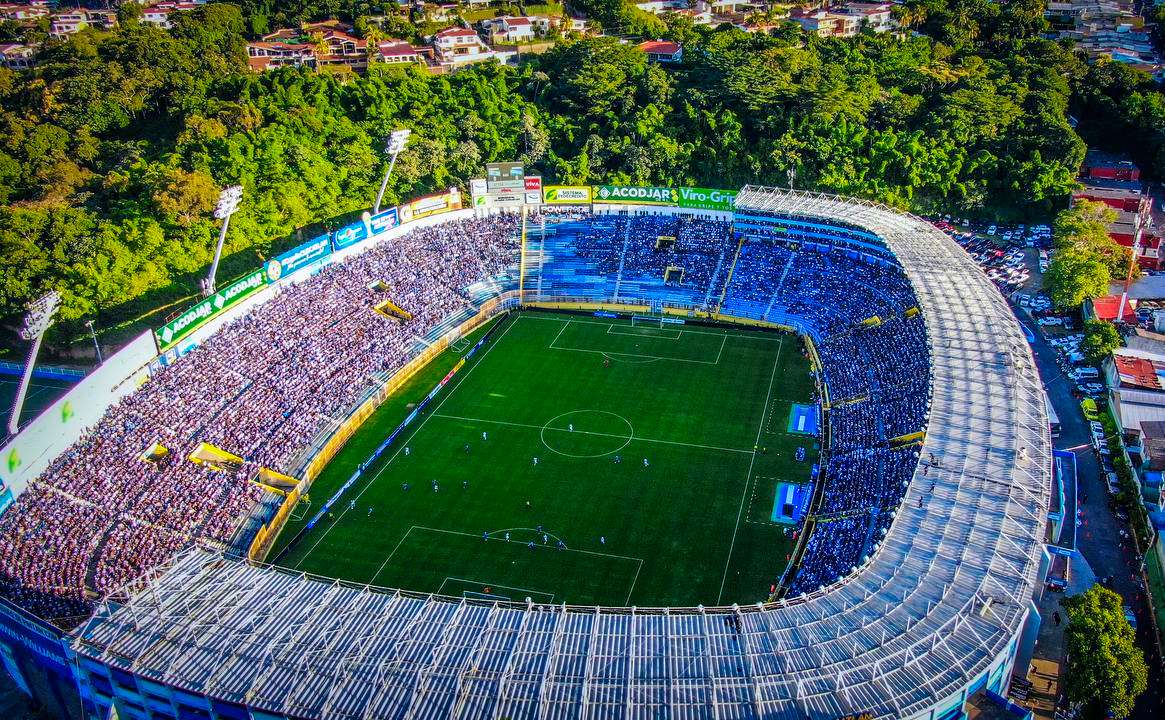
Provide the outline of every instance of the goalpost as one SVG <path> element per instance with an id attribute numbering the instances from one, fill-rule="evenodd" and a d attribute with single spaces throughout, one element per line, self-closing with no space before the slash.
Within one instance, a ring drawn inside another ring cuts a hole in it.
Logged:
<path id="1" fill-rule="evenodd" d="M 632 327 L 642 327 L 647 326 L 662 329 L 664 325 L 662 316 L 643 316 L 633 315 L 631 319 Z"/>

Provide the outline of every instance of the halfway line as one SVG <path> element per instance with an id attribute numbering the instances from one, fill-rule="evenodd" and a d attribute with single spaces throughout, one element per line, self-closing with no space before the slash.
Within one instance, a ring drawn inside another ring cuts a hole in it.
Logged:
<path id="1" fill-rule="evenodd" d="M 623 439 L 627 439 L 627 435 L 605 433 L 579 430 L 571 431 L 567 429 L 488 419 L 474 418 L 436 413 L 430 417 L 437 417 L 468 422 L 497 424 L 507 426 L 560 432 Z M 631 440 L 646 442 L 745 454 L 752 454 L 754 450 L 723 447 L 675 441 L 671 441 L 633 436 Z"/>

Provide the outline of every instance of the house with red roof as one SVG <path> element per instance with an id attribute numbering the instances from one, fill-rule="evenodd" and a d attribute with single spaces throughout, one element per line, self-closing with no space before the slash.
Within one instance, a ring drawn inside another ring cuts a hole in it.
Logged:
<path id="1" fill-rule="evenodd" d="M 260 71 L 288 65 L 305 65 L 310 67 L 341 66 L 360 71 L 367 69 L 369 58 L 367 41 L 354 35 L 351 27 L 336 20 L 307 24 L 301 28 L 286 28 L 264 35 L 261 41 L 248 43 L 249 64 L 253 70 Z"/>
<path id="2" fill-rule="evenodd" d="M 413 64 L 423 62 L 419 50 L 407 42 L 396 40 L 382 42 L 377 45 L 376 60 L 389 64 Z"/>
<path id="3" fill-rule="evenodd" d="M 316 58 L 313 46 L 309 44 L 277 41 L 257 41 L 248 43 L 247 49 L 248 55 L 248 64 L 250 69 L 259 72 L 287 66 L 298 66 L 316 67 Z"/>
<path id="4" fill-rule="evenodd" d="M 1083 310 L 1086 319 L 1099 320 L 1110 322 L 1116 321 L 1119 314 L 1122 295 L 1116 294 L 1107 296 L 1089 299 L 1085 302 Z M 1137 300 L 1133 298 L 1127 298 L 1121 319 L 1124 323 L 1136 324 L 1137 320 L 1136 314 Z"/>
<path id="5" fill-rule="evenodd" d="M 683 52 L 681 44 L 672 41 L 652 40 L 643 42 L 639 45 L 639 49 L 646 53 L 649 61 L 659 63 L 678 63 L 682 61 Z"/>

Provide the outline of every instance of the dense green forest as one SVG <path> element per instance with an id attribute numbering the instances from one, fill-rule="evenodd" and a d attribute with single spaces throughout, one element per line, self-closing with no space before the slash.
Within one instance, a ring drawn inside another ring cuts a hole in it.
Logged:
<path id="1" fill-rule="evenodd" d="M 684 43 L 683 66 L 664 69 L 615 38 L 569 39 L 517 68 L 485 65 L 435 77 L 418 68 L 375 67 L 365 76 L 287 69 L 260 75 L 246 70 L 245 41 L 257 32 L 322 16 L 354 17 L 386 11 L 370 3 L 242 1 L 176 14 L 170 32 L 127 20 L 114 33 L 87 31 L 46 45 L 33 72 L 0 71 L 0 309 L 12 324 L 28 300 L 52 287 L 65 296 L 55 345 L 77 339 L 86 318 L 108 330 L 135 321 L 157 322 L 168 304 L 186 303 L 211 255 L 217 227 L 210 213 L 220 186 L 241 183 L 246 195 L 231 224 L 222 278 L 239 273 L 323 224 L 340 222 L 370 205 L 386 162 L 380 152 L 388 132 L 401 125 L 414 130 L 410 146 L 399 159 L 387 201 L 467 183 L 488 161 L 522 159 L 553 183 L 605 182 L 732 187 L 753 181 L 870 197 L 914 211 L 1044 218 L 1063 206 L 1088 143 L 1133 153 L 1152 175 L 1165 175 L 1165 101 L 1148 77 L 1115 63 L 1086 64 L 1069 45 L 1042 40 L 1042 2 L 1017 0 L 1002 6 L 983 0 L 916 0 L 902 8 L 903 19 L 926 35 L 822 40 L 789 25 L 769 34 L 694 26 L 684 18 L 642 18 L 620 0 L 583 0 L 575 5 L 619 29 L 635 25 Z M 408 18 L 393 15 L 388 26 L 408 25 Z"/>

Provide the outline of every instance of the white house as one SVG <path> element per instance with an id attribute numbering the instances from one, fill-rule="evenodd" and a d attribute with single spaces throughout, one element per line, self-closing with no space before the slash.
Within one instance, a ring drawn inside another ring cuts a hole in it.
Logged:
<path id="1" fill-rule="evenodd" d="M 29 46 L 19 43 L 0 44 L 0 66 L 13 70 L 26 70 L 35 66 L 35 50 Z"/>
<path id="2" fill-rule="evenodd" d="M 432 36 L 431 42 L 436 51 L 438 61 L 444 66 L 453 68 L 467 64 L 486 61 L 495 57 L 494 53 L 473 30 L 459 27 L 449 27 Z"/>

